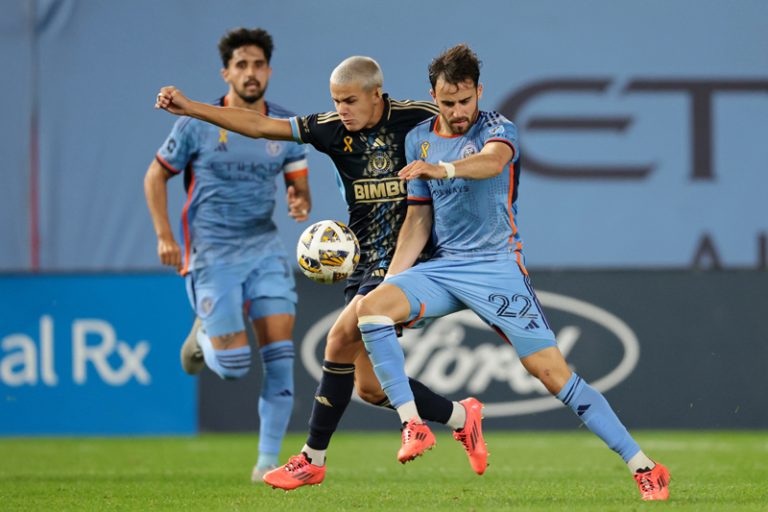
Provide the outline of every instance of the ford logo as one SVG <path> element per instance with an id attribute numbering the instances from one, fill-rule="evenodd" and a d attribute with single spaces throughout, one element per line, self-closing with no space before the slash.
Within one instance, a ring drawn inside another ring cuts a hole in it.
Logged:
<path id="1" fill-rule="evenodd" d="M 528 414 L 560 408 L 562 403 L 550 395 L 539 381 L 527 373 L 512 347 L 502 341 L 494 331 L 471 311 L 465 310 L 436 320 L 424 329 L 406 330 L 400 340 L 406 359 L 406 373 L 418 379 L 438 393 L 449 395 L 461 392 L 477 396 L 485 402 L 485 417 L 502 417 Z M 598 338 L 601 357 L 588 359 L 592 361 L 612 359 L 611 368 L 602 369 L 596 378 L 593 374 L 587 375 L 591 385 L 602 393 L 615 387 L 629 376 L 636 366 L 639 358 L 639 342 L 631 328 L 619 318 L 598 306 L 575 298 L 539 290 L 536 294 L 549 316 L 561 314 L 565 320 L 556 332 L 559 348 L 573 368 L 572 356 L 585 328 L 602 330 Z M 326 315 L 309 329 L 301 344 L 301 360 L 308 373 L 319 382 L 322 372 L 320 360 L 326 336 L 341 310 L 341 308 Z M 500 392 L 487 393 L 490 398 L 482 396 L 491 388 L 501 387 L 505 388 Z M 604 355 L 612 351 L 617 355 L 613 358 Z M 493 401 L 499 397 L 507 401 Z"/>

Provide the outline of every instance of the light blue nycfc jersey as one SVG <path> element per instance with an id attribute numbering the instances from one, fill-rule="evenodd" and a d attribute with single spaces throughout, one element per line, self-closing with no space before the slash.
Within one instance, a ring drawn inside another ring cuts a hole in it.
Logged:
<path id="1" fill-rule="evenodd" d="M 432 204 L 434 215 L 432 238 L 435 248 L 434 258 L 467 259 L 497 259 L 515 252 L 518 263 L 522 266 L 522 242 L 517 227 L 517 199 L 520 169 L 516 126 L 497 112 L 480 111 L 477 120 L 465 135 L 451 137 L 441 136 L 436 132 L 437 117 L 425 120 L 408 133 L 406 140 L 406 155 L 408 162 L 419 160 L 435 163 L 441 161 L 452 162 L 480 152 L 487 142 L 498 142 L 507 144 L 513 149 L 513 155 L 500 174 L 492 178 L 477 180 L 457 178 L 450 179 L 412 180 L 408 182 L 408 204 Z"/>
<path id="2" fill-rule="evenodd" d="M 276 176 L 281 174 L 294 179 L 307 174 L 307 149 L 293 142 L 273 141 L 246 137 L 193 118 L 181 117 L 175 124 L 170 134 L 156 156 L 163 167 L 173 174 L 184 172 L 184 183 L 187 194 L 181 221 L 181 238 L 183 242 L 183 273 L 213 264 L 243 263 L 264 252 L 284 252 L 272 217 L 275 204 Z M 273 117 L 288 118 L 294 114 L 277 105 L 267 102 L 267 114 Z M 221 98 L 217 103 L 225 106 L 225 99 Z"/>

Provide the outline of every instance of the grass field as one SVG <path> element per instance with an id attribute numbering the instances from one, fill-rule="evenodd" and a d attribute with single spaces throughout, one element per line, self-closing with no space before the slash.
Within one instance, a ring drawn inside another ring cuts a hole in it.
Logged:
<path id="1" fill-rule="evenodd" d="M 255 435 L 210 435 L 187 438 L 28 438 L 0 439 L 0 511 L 164 510 L 183 511 L 203 510 L 326 511 L 365 510 L 433 511 L 564 510 L 570 511 L 671 509 L 697 511 L 719 510 L 768 511 L 768 432 L 640 432 L 635 436 L 647 452 L 663 461 L 672 471 L 671 499 L 665 503 L 642 503 L 635 485 L 622 461 L 589 433 L 489 433 L 486 437 L 489 445 L 491 466 L 482 478 L 471 472 L 460 445 L 442 431 L 438 435 L 438 446 L 422 458 L 401 467 L 394 458 L 400 441 L 396 433 L 341 433 L 333 441 L 325 484 L 288 493 L 249 483 L 249 477 L 255 454 Z M 290 452 L 303 445 L 303 436 L 289 435 L 285 445 Z"/>

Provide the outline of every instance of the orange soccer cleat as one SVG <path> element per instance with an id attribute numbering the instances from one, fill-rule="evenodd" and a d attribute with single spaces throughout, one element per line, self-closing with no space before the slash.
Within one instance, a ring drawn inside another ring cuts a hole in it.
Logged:
<path id="1" fill-rule="evenodd" d="M 643 500 L 667 500 L 669 496 L 669 485 L 671 478 L 669 471 L 665 466 L 657 463 L 653 469 L 641 472 L 639 471 L 634 474 L 634 478 L 637 483 Z"/>
<path id="2" fill-rule="evenodd" d="M 487 460 L 488 456 L 487 447 L 482 434 L 482 418 L 483 404 L 475 398 L 471 397 L 460 401 L 466 412 L 466 419 L 463 428 L 454 431 L 453 436 L 457 441 L 461 442 L 467 454 L 472 468 L 478 475 L 482 475 L 485 471 L 488 465 Z"/>
<path id="3" fill-rule="evenodd" d="M 291 457 L 286 464 L 270 471 L 263 476 L 263 481 L 274 488 L 278 488 L 286 490 L 292 490 L 298 487 L 306 485 L 315 485 L 319 484 L 324 480 L 325 472 L 325 466 L 316 466 L 311 464 L 305 453 L 300 453 L 302 454 Z"/>
<path id="4" fill-rule="evenodd" d="M 422 455 L 426 451 L 432 448 L 436 443 L 435 437 L 427 425 L 423 423 L 417 423 L 415 419 L 411 419 L 404 427 L 402 431 L 402 445 L 397 455 L 398 461 L 404 464 Z"/>

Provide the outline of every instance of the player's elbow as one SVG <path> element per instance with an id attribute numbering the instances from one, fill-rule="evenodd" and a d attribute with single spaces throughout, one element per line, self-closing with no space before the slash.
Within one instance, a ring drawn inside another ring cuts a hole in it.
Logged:
<path id="1" fill-rule="evenodd" d="M 494 154 L 491 161 L 489 164 L 491 171 L 491 178 L 499 175 L 503 172 L 506 167 L 506 161 L 502 158 Z"/>
<path id="2" fill-rule="evenodd" d="M 249 137 L 258 139 L 259 138 L 264 138 L 265 132 L 254 125 L 249 125 L 246 129 L 242 131 L 242 134 Z"/>
<path id="3" fill-rule="evenodd" d="M 151 163 L 144 177 L 144 183 L 145 189 L 159 185 L 165 184 L 172 176 L 165 168 L 161 166 L 157 159 L 154 159 Z"/>

